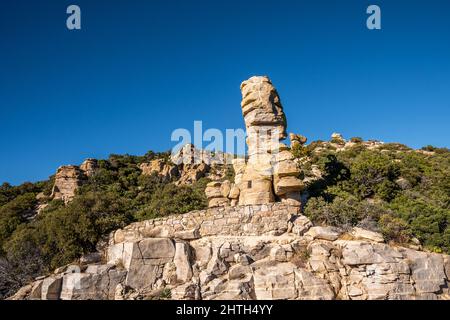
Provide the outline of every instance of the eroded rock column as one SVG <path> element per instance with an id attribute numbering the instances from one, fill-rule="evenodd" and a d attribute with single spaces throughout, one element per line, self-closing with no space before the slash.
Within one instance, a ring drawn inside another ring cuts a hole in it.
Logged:
<path id="1" fill-rule="evenodd" d="M 248 205 L 269 203 L 285 199 L 294 199 L 293 204 L 299 204 L 300 192 L 303 187 L 302 181 L 298 177 L 300 171 L 288 147 L 282 142 L 286 137 L 286 118 L 277 92 L 268 77 L 261 76 L 251 78 L 241 83 L 242 98 L 241 105 L 247 131 L 248 161 L 238 183 L 240 191 L 239 205 Z"/>

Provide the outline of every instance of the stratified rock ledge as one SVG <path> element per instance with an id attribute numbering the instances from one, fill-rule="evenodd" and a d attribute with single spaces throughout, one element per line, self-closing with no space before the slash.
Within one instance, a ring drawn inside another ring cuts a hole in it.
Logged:
<path id="1" fill-rule="evenodd" d="M 93 262 L 101 258 L 99 254 L 82 259 L 79 265 L 72 265 L 60 268 L 52 275 L 22 288 L 11 299 L 145 299 L 162 297 L 176 299 L 350 299 L 449 299 L 450 258 L 446 255 L 423 252 L 384 243 L 381 234 L 358 228 L 345 232 L 337 228 L 313 226 L 309 219 L 299 213 L 299 208 L 282 203 L 213 208 L 180 215 L 134 223 L 111 234 L 101 262 Z"/>

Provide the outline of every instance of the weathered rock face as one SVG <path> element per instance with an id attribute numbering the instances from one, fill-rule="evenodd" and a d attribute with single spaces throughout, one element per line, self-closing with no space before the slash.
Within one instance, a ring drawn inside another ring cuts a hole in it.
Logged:
<path id="1" fill-rule="evenodd" d="M 307 138 L 304 136 L 292 133 L 290 133 L 289 136 L 291 143 L 291 147 L 295 147 L 299 145 L 301 146 L 305 144 L 307 142 Z"/>
<path id="2" fill-rule="evenodd" d="M 231 183 L 227 180 L 223 182 L 219 182 L 215 181 L 208 183 L 205 190 L 206 196 L 208 200 L 208 206 L 211 207 L 230 206 L 230 199 L 228 198 L 231 190 Z"/>
<path id="3" fill-rule="evenodd" d="M 55 181 L 52 192 L 51 197 L 55 199 L 59 199 L 67 203 L 71 201 L 75 195 L 76 190 L 80 187 L 85 179 L 85 175 L 83 171 L 79 167 L 71 165 L 72 166 L 63 166 L 59 167 L 55 176 Z"/>
<path id="4" fill-rule="evenodd" d="M 353 299 L 449 299 L 450 256 L 418 251 L 407 248 L 391 246 L 383 242 L 382 236 L 375 232 L 356 228 L 346 233 L 338 228 L 315 226 L 305 217 L 299 214 L 299 208 L 281 203 L 262 205 L 221 207 L 132 224 L 111 234 L 105 262 L 61 268 L 55 274 L 44 279 L 40 279 L 18 291 L 12 299 L 140 299 L 156 297 L 164 291 L 170 291 L 172 299 Z"/>
<path id="5" fill-rule="evenodd" d="M 94 175 L 98 168 L 98 163 L 96 159 L 89 158 L 84 161 L 80 166 L 70 165 L 65 166 L 61 166 L 57 171 L 54 184 L 50 198 L 63 200 L 66 204 L 70 202 L 74 197 L 77 189 L 85 182 L 87 178 Z"/>
<path id="6" fill-rule="evenodd" d="M 229 197 L 231 205 L 249 205 L 264 204 L 282 201 L 286 201 L 291 205 L 300 205 L 300 192 L 303 188 L 303 182 L 299 179 L 300 169 L 288 147 L 280 141 L 286 138 L 286 118 L 277 92 L 268 77 L 253 77 L 241 83 L 242 99 L 241 105 L 247 133 L 248 159 L 234 159 L 233 164 L 235 176 L 233 197 Z M 210 201 L 210 207 L 229 204 L 225 199 Z"/>
<path id="7" fill-rule="evenodd" d="M 197 182 L 200 178 L 207 177 L 214 181 L 222 179 L 225 175 L 227 171 L 227 162 L 231 155 L 219 152 L 214 154 L 205 150 L 197 149 L 193 144 L 187 144 L 182 148 L 171 156 L 169 160 L 157 159 L 144 163 L 139 166 L 143 175 L 149 175 L 156 174 L 162 182 L 173 182 L 177 185 L 189 185 Z"/>
<path id="8" fill-rule="evenodd" d="M 168 182 L 172 181 L 179 176 L 179 172 L 177 166 L 167 163 L 162 159 L 157 159 L 147 163 L 143 163 L 139 166 L 142 171 L 142 174 L 150 176 L 150 175 L 155 174 L 160 178 L 161 182 Z"/>
<path id="9" fill-rule="evenodd" d="M 346 142 L 342 135 L 339 133 L 333 133 L 331 136 L 331 142 L 340 145 L 345 145 Z"/>
<path id="10" fill-rule="evenodd" d="M 97 160 L 92 158 L 87 158 L 80 166 L 80 170 L 88 177 L 90 177 L 94 175 L 98 168 L 98 162 Z"/>

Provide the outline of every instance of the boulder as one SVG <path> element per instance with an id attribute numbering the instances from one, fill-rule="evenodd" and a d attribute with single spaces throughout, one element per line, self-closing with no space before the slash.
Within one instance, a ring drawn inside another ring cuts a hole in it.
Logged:
<path id="1" fill-rule="evenodd" d="M 62 277 L 58 276 L 51 276 L 46 278 L 42 281 L 41 288 L 41 299 L 44 300 L 58 300 L 60 297 L 62 286 Z"/>
<path id="2" fill-rule="evenodd" d="M 301 236 L 309 230 L 313 225 L 312 223 L 307 217 L 302 215 L 298 215 L 293 218 L 293 222 L 292 232 L 300 236 Z"/>
<path id="3" fill-rule="evenodd" d="M 342 232 L 340 229 L 332 227 L 328 227 L 316 226 L 311 228 L 306 232 L 305 236 L 310 237 L 313 239 L 321 239 L 331 241 L 338 239 L 338 238 Z"/>
<path id="4" fill-rule="evenodd" d="M 195 228 L 191 229 L 174 232 L 173 236 L 175 239 L 186 240 L 192 240 L 200 238 L 200 235 L 199 228 Z"/>
<path id="5" fill-rule="evenodd" d="M 241 279 L 247 277 L 247 276 L 252 274 L 252 270 L 250 266 L 246 265 L 237 264 L 230 267 L 230 268 L 228 272 L 228 278 L 231 280 L 237 279 Z"/>
<path id="6" fill-rule="evenodd" d="M 254 273 L 254 286 L 256 299 L 261 300 L 284 299 L 296 299 L 298 294 L 295 282 L 294 270 L 296 269 L 295 265 L 288 263 L 280 263 L 275 266 L 268 266 L 258 269 Z"/>
<path id="7" fill-rule="evenodd" d="M 356 227 L 352 229 L 351 234 L 352 235 L 354 239 L 361 240 L 367 240 L 375 242 L 384 242 L 384 238 L 382 234 L 375 232 L 367 230 L 357 227 Z"/>
<path id="8" fill-rule="evenodd" d="M 90 177 L 94 175 L 98 169 L 98 162 L 96 159 L 88 158 L 80 165 L 80 170 L 88 177 Z"/>
<path id="9" fill-rule="evenodd" d="M 276 179 L 274 183 L 275 185 L 275 194 L 278 195 L 283 195 L 288 193 L 302 190 L 304 186 L 303 182 L 298 178 L 294 176 L 287 176 L 279 179 Z"/>
<path id="10" fill-rule="evenodd" d="M 177 242 L 175 245 L 175 253 L 173 261 L 175 265 L 176 269 L 176 276 L 178 282 L 186 282 L 191 279 L 193 274 L 190 259 L 190 249 L 189 245 L 183 242 Z"/>
<path id="11" fill-rule="evenodd" d="M 298 134 L 290 133 L 289 136 L 291 143 L 291 147 L 295 147 L 298 145 L 303 145 L 307 142 L 307 138 L 304 136 Z"/>

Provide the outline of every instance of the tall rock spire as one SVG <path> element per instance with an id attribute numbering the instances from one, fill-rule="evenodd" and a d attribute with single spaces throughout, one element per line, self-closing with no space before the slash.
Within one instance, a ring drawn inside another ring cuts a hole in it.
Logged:
<path id="1" fill-rule="evenodd" d="M 299 195 L 294 197 L 299 200 L 300 192 L 302 188 L 302 181 L 298 179 L 299 170 L 288 147 L 282 142 L 286 137 L 286 117 L 278 93 L 267 76 L 255 76 L 245 81 L 241 85 L 242 99 L 241 106 L 247 132 L 248 160 L 243 174 L 237 182 L 240 190 L 239 205 L 271 203 L 289 197 L 291 198 L 296 191 Z"/>
<path id="2" fill-rule="evenodd" d="M 224 188 L 221 182 L 214 181 L 207 185 L 206 192 L 210 207 L 232 205 L 252 205 L 276 202 L 286 202 L 292 205 L 300 206 L 300 192 L 303 188 L 303 182 L 298 178 L 300 171 L 288 146 L 282 142 L 287 137 L 286 130 L 287 123 L 279 95 L 267 76 L 255 76 L 241 83 L 242 100 L 241 106 L 246 128 L 247 136 L 246 141 L 248 149 L 247 151 L 248 159 L 239 158 L 232 161 L 235 173 L 235 182 L 229 187 Z M 227 195 L 223 190 L 229 191 Z"/>

